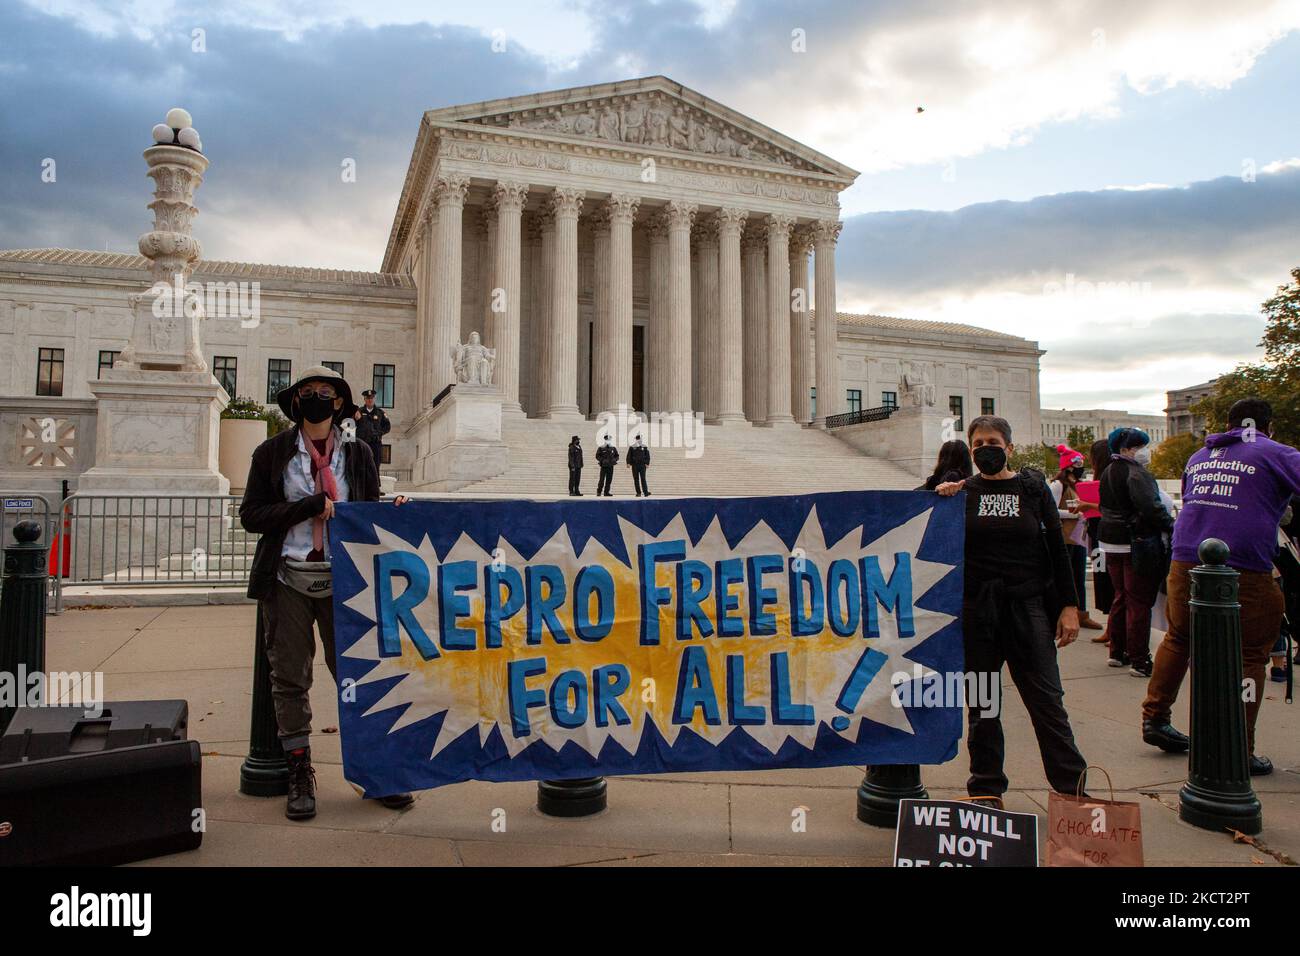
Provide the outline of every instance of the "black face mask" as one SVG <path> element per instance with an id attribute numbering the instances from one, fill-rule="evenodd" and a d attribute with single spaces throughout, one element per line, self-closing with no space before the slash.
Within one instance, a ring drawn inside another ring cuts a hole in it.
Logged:
<path id="1" fill-rule="evenodd" d="M 1071 470 L 1071 473 L 1076 480 L 1079 480 L 1083 478 L 1085 471 L 1084 467 L 1076 467 Z"/>
<path id="2" fill-rule="evenodd" d="M 1005 449 L 999 446 L 984 445 L 974 450 L 973 457 L 974 463 L 982 475 L 994 475 L 999 473 L 1006 467 L 1007 457 Z"/>
<path id="3" fill-rule="evenodd" d="M 312 424 L 318 424 L 332 418 L 334 414 L 333 400 L 321 398 L 313 393 L 308 399 L 299 398 L 298 403 L 299 409 L 304 419 Z"/>

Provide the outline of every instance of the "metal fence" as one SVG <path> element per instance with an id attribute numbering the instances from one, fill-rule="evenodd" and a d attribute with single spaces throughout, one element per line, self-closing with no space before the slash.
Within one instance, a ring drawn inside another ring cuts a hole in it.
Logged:
<path id="1" fill-rule="evenodd" d="M 829 429 L 867 422 L 886 420 L 897 410 L 897 406 L 887 405 L 874 408 L 862 409 L 828 416 L 826 420 L 826 427 Z"/>
<path id="2" fill-rule="evenodd" d="M 241 495 L 97 495 L 77 493 L 64 500 L 60 519 L 71 544 L 64 577 L 65 583 L 110 586 L 185 585 L 237 585 L 247 583 L 257 537 L 243 530 L 238 517 Z"/>
<path id="3" fill-rule="evenodd" d="M 58 551 L 62 541 L 57 532 L 57 511 L 52 508 L 48 497 L 44 493 L 0 491 L 0 542 L 5 546 L 13 543 L 12 529 L 20 520 L 35 520 L 41 524 L 41 543 Z M 56 614 L 61 610 L 61 584 L 59 576 L 55 573 L 51 573 L 48 580 L 47 598 L 47 613 Z M 58 567 L 52 560 L 51 565 L 52 572 Z"/>

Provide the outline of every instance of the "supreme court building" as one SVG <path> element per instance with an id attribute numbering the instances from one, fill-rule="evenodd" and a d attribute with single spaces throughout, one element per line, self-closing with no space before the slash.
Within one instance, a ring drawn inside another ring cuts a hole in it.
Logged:
<path id="1" fill-rule="evenodd" d="M 837 312 L 835 252 L 841 229 L 838 196 L 859 174 L 841 163 L 662 76 L 434 109 L 424 114 L 378 273 L 197 261 L 192 278 L 201 283 L 257 283 L 257 319 L 210 309 L 202 325 L 202 358 L 228 393 L 267 401 L 302 368 L 326 362 L 343 371 L 357 391 L 374 386 L 393 421 L 381 469 L 411 489 L 445 490 L 531 490 L 528 481 L 570 433 L 593 435 L 586 421 L 621 408 L 702 416 L 710 440 L 729 454 L 757 451 L 778 464 L 782 454 L 844 467 L 843 483 L 903 487 L 938 443 L 938 433 L 986 410 L 1005 416 L 1021 434 L 1038 436 L 1038 347 L 1031 341 L 966 325 Z M 146 263 L 142 256 L 57 249 L 0 251 L 0 430 L 24 415 L 23 402 L 93 416 L 95 383 L 132 332 L 126 292 L 139 290 Z M 476 331 L 495 357 L 489 386 L 457 380 L 454 354 Z M 780 489 L 797 490 L 817 476 L 785 472 Z M 936 435 L 910 441 L 903 432 L 933 427 Z"/>

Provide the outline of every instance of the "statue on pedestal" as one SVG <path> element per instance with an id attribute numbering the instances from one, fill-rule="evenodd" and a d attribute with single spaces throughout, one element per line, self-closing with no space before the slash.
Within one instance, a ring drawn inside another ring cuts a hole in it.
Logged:
<path id="1" fill-rule="evenodd" d="M 936 395 L 935 386 L 930 378 L 928 368 L 925 364 L 917 362 L 905 362 L 903 366 L 903 391 L 906 404 L 915 407 L 933 407 L 936 403 Z"/>
<path id="2" fill-rule="evenodd" d="M 462 384 L 488 386 L 492 384 L 492 377 L 495 369 L 496 349 L 481 345 L 479 332 L 471 332 L 468 343 L 457 344 L 451 348 L 451 356 L 456 377 L 458 383 Z"/>

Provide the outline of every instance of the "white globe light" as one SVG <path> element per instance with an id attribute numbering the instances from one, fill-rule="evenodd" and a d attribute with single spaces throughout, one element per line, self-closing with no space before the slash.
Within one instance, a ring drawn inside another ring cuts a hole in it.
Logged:
<path id="1" fill-rule="evenodd" d="M 192 119 L 190 114 L 185 110 L 181 108 L 172 108 L 166 115 L 165 121 L 168 126 L 173 129 L 180 129 L 192 126 Z"/>
<path id="2" fill-rule="evenodd" d="M 152 132 L 152 136 L 155 142 L 159 144 L 170 144 L 173 140 L 173 129 L 165 124 L 158 124 L 153 127 Z"/>
<path id="3" fill-rule="evenodd" d="M 177 135 L 177 141 L 182 145 L 196 150 L 200 148 L 200 140 L 199 135 L 193 127 L 188 126 L 181 129 Z"/>

